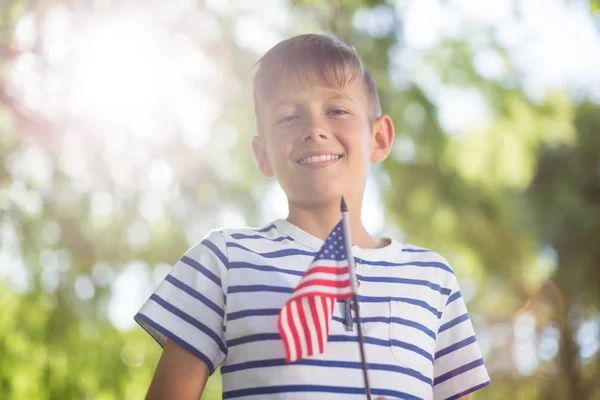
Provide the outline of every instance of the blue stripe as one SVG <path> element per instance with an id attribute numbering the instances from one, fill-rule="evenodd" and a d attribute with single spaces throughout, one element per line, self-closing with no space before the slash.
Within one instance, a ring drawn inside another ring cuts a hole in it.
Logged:
<path id="1" fill-rule="evenodd" d="M 366 317 L 362 318 L 363 323 L 371 323 L 378 322 L 388 324 L 393 323 L 414 328 L 424 333 L 428 336 L 435 340 L 436 336 L 434 332 L 429 329 L 425 326 L 416 322 L 396 317 Z M 337 322 L 341 323 L 345 325 L 345 319 L 341 317 L 333 316 L 333 320 Z M 353 322 L 356 323 L 356 318 L 354 318 Z"/>
<path id="2" fill-rule="evenodd" d="M 391 317 L 390 322 L 411 327 L 419 330 L 435 340 L 436 338 L 436 334 L 425 326 L 419 323 L 401 318 L 395 317 Z M 367 322 L 367 318 L 364 318 L 365 322 Z"/>
<path id="3" fill-rule="evenodd" d="M 169 339 L 196 356 L 204 362 L 208 366 L 211 375 L 214 373 L 215 369 L 214 365 L 210 359 L 206 355 L 196 348 L 167 329 L 158 324 L 143 314 L 139 313 L 136 316 L 136 320 L 142 321 L 151 328 L 165 336 Z M 148 332 L 156 339 L 157 339 L 152 332 Z M 164 345 L 157 340 L 161 347 Z M 144 325 L 141 326 L 145 328 Z"/>
<path id="4" fill-rule="evenodd" d="M 211 271 L 199 263 L 195 260 L 187 256 L 183 256 L 181 259 L 182 262 L 191 267 L 195 269 L 201 273 L 219 286 L 223 286 L 222 285 L 220 278 Z"/>
<path id="5" fill-rule="evenodd" d="M 442 294 L 447 295 L 451 293 L 450 289 L 441 287 L 440 285 L 424 280 L 411 279 L 405 278 L 383 277 L 378 277 L 358 275 L 358 280 L 366 282 L 374 282 L 397 283 L 408 284 L 428 287 Z M 229 263 L 229 269 L 250 269 L 268 272 L 275 272 L 297 276 L 302 276 L 305 271 L 300 271 L 281 268 L 268 265 L 259 265 L 246 262 L 236 262 L 238 261 Z"/>
<path id="6" fill-rule="evenodd" d="M 391 322 L 417 329 L 424 333 L 428 336 L 435 340 L 436 336 L 434 332 L 429 329 L 425 326 L 416 322 L 396 317 L 364 317 L 362 319 L 363 323 L 372 323 L 379 322 L 387 324 Z M 260 316 L 277 316 L 281 310 L 276 308 L 272 308 L 268 309 L 251 309 L 234 312 L 228 314 L 227 318 L 228 322 L 247 317 Z M 345 324 L 344 318 L 333 315 L 332 319 L 337 322 Z"/>
<path id="7" fill-rule="evenodd" d="M 462 397 L 481 389 L 491 384 L 491 380 L 488 380 L 488 381 L 478 385 L 472 387 L 462 392 L 448 398 L 446 399 L 449 400 L 457 400 L 461 398 Z"/>
<path id="8" fill-rule="evenodd" d="M 373 345 L 391 347 L 389 345 L 403 348 L 414 352 L 420 355 L 433 362 L 433 358 L 431 354 L 420 348 L 416 346 L 403 342 L 395 340 L 387 340 L 379 339 L 367 336 L 364 336 L 363 339 L 364 343 Z M 329 335 L 328 342 L 358 342 L 358 337 L 354 336 L 338 335 Z"/>
<path id="9" fill-rule="evenodd" d="M 277 227 L 276 226 L 275 224 L 274 224 L 272 224 L 264 228 L 258 230 L 258 232 L 267 232 Z"/>
<path id="10" fill-rule="evenodd" d="M 262 341 L 277 340 L 281 340 L 279 333 L 263 333 L 259 334 L 248 335 L 244 336 L 233 339 L 227 340 L 227 347 L 233 347 L 242 344 L 255 342 Z"/>
<path id="11" fill-rule="evenodd" d="M 390 342 L 392 346 L 396 346 L 402 348 L 406 350 L 411 351 L 422 356 L 433 363 L 434 358 L 433 357 L 430 353 L 415 345 L 405 342 L 399 340 L 391 339 L 390 338 Z"/>
<path id="12" fill-rule="evenodd" d="M 223 392 L 223 399 L 227 399 L 248 396 L 281 393 L 296 393 L 300 392 L 349 394 L 366 395 L 364 387 L 351 387 L 335 386 L 313 385 L 276 385 L 278 386 L 255 387 L 251 388 L 228 391 Z M 371 393 L 375 395 L 391 396 L 407 400 L 422 400 L 421 398 L 403 392 L 384 389 L 372 388 Z"/>
<path id="13" fill-rule="evenodd" d="M 431 252 L 433 251 L 429 249 L 417 248 L 404 248 L 403 247 L 402 252 L 419 253 Z"/>
<path id="14" fill-rule="evenodd" d="M 448 298 L 446 305 L 447 306 L 451 303 L 458 299 L 462 296 L 460 291 L 457 291 Z"/>
<path id="15" fill-rule="evenodd" d="M 376 282 L 395 283 L 408 284 L 420 286 L 425 286 L 438 292 L 445 295 L 449 295 L 451 293 L 451 289 L 442 287 L 432 282 L 425 280 L 403 278 L 385 277 L 359 276 L 359 280 L 367 282 Z"/>
<path id="16" fill-rule="evenodd" d="M 389 347 L 392 346 L 400 347 L 413 352 L 422 356 L 433 363 L 433 356 L 424 350 L 414 345 L 396 340 L 387 340 L 364 336 L 363 339 L 364 343 L 373 345 Z M 264 341 L 277 340 L 281 340 L 279 333 L 263 333 L 259 334 L 247 335 L 226 341 L 228 347 L 233 347 L 242 344 Z M 358 341 L 358 337 L 354 336 L 338 335 L 329 335 L 328 341 L 333 343 L 356 342 Z"/>
<path id="17" fill-rule="evenodd" d="M 358 295 L 358 302 L 371 303 L 397 301 L 415 305 L 423 308 L 440 318 L 442 313 L 422 300 L 400 297 L 384 297 L 364 296 Z M 292 293 L 293 288 L 288 287 L 265 285 L 233 285 L 228 287 L 228 294 L 243 293 L 267 292 L 284 293 Z"/>
<path id="18" fill-rule="evenodd" d="M 250 309 L 229 313 L 228 312 L 227 320 L 232 321 L 243 318 L 247 317 L 256 316 L 273 316 L 278 315 L 281 310 L 272 308 L 273 309 Z"/>
<path id="19" fill-rule="evenodd" d="M 438 359 L 445 355 L 446 355 L 466 346 L 475 342 L 476 342 L 476 336 L 472 336 L 468 338 L 458 342 L 443 349 L 435 353 L 435 359 Z"/>
<path id="20" fill-rule="evenodd" d="M 207 239 L 206 239 L 201 242 L 201 244 L 202 244 L 209 248 L 220 260 L 225 267 L 228 268 L 228 260 L 227 258 L 216 245 Z"/>
<path id="21" fill-rule="evenodd" d="M 285 240 L 294 241 L 293 237 L 287 236 L 283 236 L 272 239 L 264 236 L 258 235 L 250 235 L 238 233 L 234 233 L 230 235 L 232 238 L 240 240 L 241 239 L 262 239 L 269 240 L 275 242 L 280 242 Z"/>
<path id="22" fill-rule="evenodd" d="M 150 298 L 151 299 L 168 311 L 177 316 L 189 324 L 195 327 L 202 332 L 215 341 L 215 342 L 219 347 L 222 352 L 226 355 L 228 351 L 225 345 L 222 341 L 218 334 L 217 334 L 211 329 L 207 326 L 203 324 L 199 321 L 178 308 L 172 305 L 154 293 Z"/>
<path id="23" fill-rule="evenodd" d="M 317 253 L 304 250 L 292 248 L 263 253 L 257 252 L 250 249 L 244 246 L 234 242 L 227 242 L 226 246 L 231 247 L 238 248 L 252 253 L 266 258 L 277 258 L 281 257 L 301 255 L 306 256 L 310 256 L 315 257 Z"/>
<path id="24" fill-rule="evenodd" d="M 434 386 L 442 383 L 446 381 L 463 373 L 478 367 L 484 365 L 483 359 L 481 358 L 441 375 L 434 379 Z"/>
<path id="25" fill-rule="evenodd" d="M 410 298 L 398 297 L 382 297 L 368 296 L 364 296 L 358 295 L 358 301 L 367 303 L 380 302 L 397 301 L 406 303 L 418 306 L 423 308 L 429 311 L 435 315 L 439 318 L 441 317 L 441 313 L 435 308 L 430 305 L 424 301 Z"/>
<path id="26" fill-rule="evenodd" d="M 268 272 L 277 272 L 292 275 L 298 276 L 302 276 L 305 271 L 298 271 L 287 269 L 280 268 L 272 266 L 266 265 L 258 265 L 245 262 L 231 262 L 230 265 L 230 269 L 250 269 Z"/>
<path id="27" fill-rule="evenodd" d="M 431 261 L 417 261 L 402 263 L 397 263 L 385 261 L 370 261 L 362 259 L 355 257 L 356 262 L 361 264 L 374 266 L 397 267 L 413 266 L 416 267 L 427 267 L 441 269 L 451 273 L 454 276 L 454 271 L 447 265 L 443 263 L 439 262 Z"/>
<path id="28" fill-rule="evenodd" d="M 169 282 L 173 285 L 187 293 L 198 300 L 217 313 L 219 316 L 224 317 L 224 312 L 222 308 L 200 293 L 179 280 L 170 274 L 164 279 Z"/>
<path id="29" fill-rule="evenodd" d="M 441 314 L 438 310 L 422 300 L 400 297 L 386 297 L 364 296 L 358 295 L 358 302 L 371 303 L 397 301 L 415 305 L 423 308 L 440 318 Z M 233 285 L 228 287 L 228 294 L 243 293 L 267 292 L 284 293 L 292 293 L 293 288 L 279 286 L 261 285 Z"/>
<path id="30" fill-rule="evenodd" d="M 249 369 L 271 367 L 290 365 L 304 365 L 321 367 L 334 368 L 362 369 L 360 362 L 335 361 L 311 359 L 301 359 L 296 361 L 292 364 L 288 363 L 285 359 L 268 359 L 266 360 L 261 360 L 245 362 L 237 364 L 228 365 L 221 368 L 221 373 L 226 374 Z M 368 363 L 368 369 L 373 370 L 394 371 L 409 376 L 413 377 L 431 386 L 433 385 L 432 379 L 412 369 L 393 364 Z"/>
<path id="31" fill-rule="evenodd" d="M 374 338 L 368 336 L 364 336 L 363 339 L 364 343 L 369 344 L 381 346 L 385 346 L 389 347 L 390 345 L 403 348 L 414 352 L 424 357 L 433 363 L 433 358 L 431 354 L 420 348 L 416 346 L 403 342 L 396 340 L 386 340 Z M 328 342 L 358 342 L 358 337 L 354 336 L 338 335 L 329 335 Z"/>
<path id="32" fill-rule="evenodd" d="M 264 285 L 234 285 L 228 287 L 228 294 L 236 293 L 255 292 L 266 292 L 287 293 L 291 293 L 293 289 L 287 287 Z"/>
<path id="33" fill-rule="evenodd" d="M 466 313 L 462 315 L 440 326 L 439 330 L 439 334 L 450 328 L 456 325 L 469 319 L 469 317 L 468 313 Z"/>

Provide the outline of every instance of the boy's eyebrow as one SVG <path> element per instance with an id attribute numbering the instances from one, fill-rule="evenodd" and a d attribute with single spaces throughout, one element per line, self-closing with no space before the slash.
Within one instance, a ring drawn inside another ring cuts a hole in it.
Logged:
<path id="1" fill-rule="evenodd" d="M 327 99 L 330 100 L 347 100 L 353 102 L 355 101 L 348 95 L 342 92 L 336 91 Z M 275 109 L 281 106 L 287 105 L 291 102 L 290 97 L 283 97 L 278 100 L 274 103 L 272 104 L 270 108 Z"/>
<path id="2" fill-rule="evenodd" d="M 288 97 L 285 97 L 280 99 L 270 106 L 274 109 L 287 104 L 290 102 Z"/>
<path id="3" fill-rule="evenodd" d="M 342 92 L 336 92 L 328 99 L 333 100 L 340 100 L 338 99 L 353 101 L 353 99 L 349 96 L 346 94 Z"/>

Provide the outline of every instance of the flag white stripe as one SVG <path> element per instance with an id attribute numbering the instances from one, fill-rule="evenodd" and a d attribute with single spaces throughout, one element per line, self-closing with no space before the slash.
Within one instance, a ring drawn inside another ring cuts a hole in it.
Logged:
<path id="1" fill-rule="evenodd" d="M 316 273 L 312 273 L 308 275 L 303 277 L 300 283 L 304 284 L 305 282 L 309 282 L 318 279 L 339 282 L 337 281 L 350 280 L 350 273 L 338 274 L 329 273 L 321 272 Z"/>
<path id="2" fill-rule="evenodd" d="M 332 267 L 347 267 L 348 263 L 347 259 L 344 258 L 343 260 L 335 260 L 325 259 L 313 260 L 311 263 L 311 267 L 315 266 Z"/>
<path id="3" fill-rule="evenodd" d="M 302 299 L 302 304 L 304 311 L 309 332 L 310 347 L 314 354 L 318 353 L 318 348 L 319 344 L 317 334 L 315 327 L 315 322 L 312 315 L 310 301 L 307 297 Z"/>
<path id="4" fill-rule="evenodd" d="M 303 296 L 310 294 L 317 293 L 324 296 L 330 295 L 336 297 L 348 295 L 352 293 L 350 288 L 340 288 L 321 286 L 308 286 L 297 291 L 293 293 L 290 299 L 294 299 L 298 297 Z"/>
<path id="5" fill-rule="evenodd" d="M 317 313 L 320 327 L 321 327 L 321 334 L 322 336 L 323 348 L 322 350 L 324 353 L 328 337 L 328 331 L 327 331 L 325 311 L 323 309 L 322 296 L 317 296 L 315 299 Z"/>
<path id="6" fill-rule="evenodd" d="M 332 317 L 333 300 L 331 297 L 327 297 L 326 300 L 327 307 L 326 312 L 326 319 L 331 325 Z"/>
<path id="7" fill-rule="evenodd" d="M 304 333 L 298 311 L 298 302 L 292 301 L 290 305 L 291 306 L 291 310 L 293 323 L 297 331 L 300 344 L 300 348 L 298 352 L 300 358 L 307 357 L 308 353 L 306 342 L 306 338 Z"/>

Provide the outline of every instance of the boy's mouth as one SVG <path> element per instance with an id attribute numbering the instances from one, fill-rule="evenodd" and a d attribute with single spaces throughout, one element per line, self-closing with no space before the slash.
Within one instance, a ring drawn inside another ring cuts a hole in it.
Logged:
<path id="1" fill-rule="evenodd" d="M 299 165 L 310 165 L 329 164 L 343 158 L 343 154 L 334 154 L 333 153 L 329 154 L 313 155 L 306 156 L 296 161 Z"/>

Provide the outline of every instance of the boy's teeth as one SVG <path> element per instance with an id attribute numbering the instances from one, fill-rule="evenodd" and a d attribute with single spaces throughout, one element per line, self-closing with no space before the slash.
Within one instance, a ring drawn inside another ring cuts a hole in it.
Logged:
<path id="1" fill-rule="evenodd" d="M 318 162 L 322 162 L 326 161 L 335 160 L 339 159 L 341 157 L 338 155 L 321 155 L 319 156 L 313 156 L 307 157 L 299 161 L 300 164 L 309 164 Z"/>

